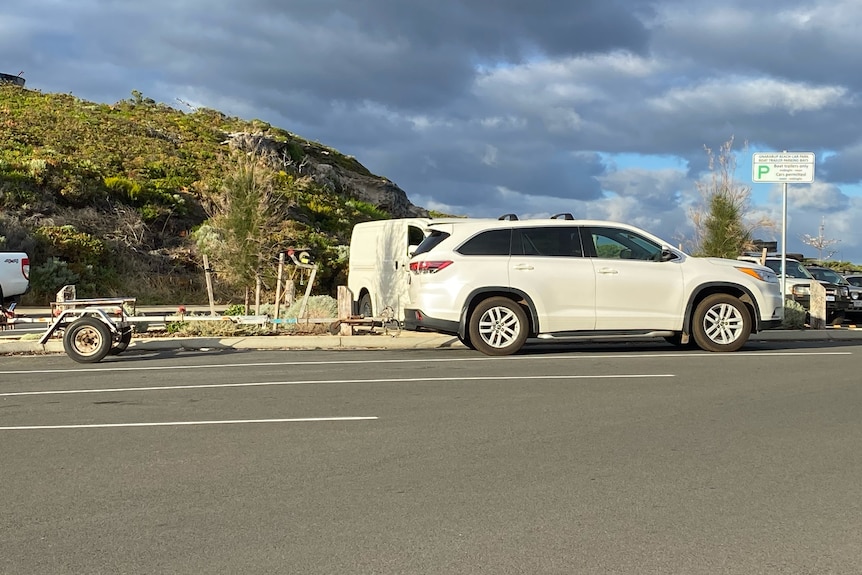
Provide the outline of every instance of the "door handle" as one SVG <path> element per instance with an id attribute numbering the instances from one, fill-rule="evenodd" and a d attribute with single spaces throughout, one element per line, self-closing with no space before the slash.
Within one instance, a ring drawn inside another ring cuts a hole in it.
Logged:
<path id="1" fill-rule="evenodd" d="M 612 268 L 604 267 L 605 268 L 600 268 L 598 271 L 599 274 L 608 275 L 614 275 L 619 273 L 618 270 Z"/>
<path id="2" fill-rule="evenodd" d="M 513 269 L 519 271 L 527 271 L 532 270 L 535 268 L 533 266 L 526 264 L 517 264 L 519 265 L 515 265 Z"/>

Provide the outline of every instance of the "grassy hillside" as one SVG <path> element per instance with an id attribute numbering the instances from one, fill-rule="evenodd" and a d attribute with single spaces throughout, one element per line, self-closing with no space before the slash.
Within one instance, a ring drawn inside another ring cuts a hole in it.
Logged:
<path id="1" fill-rule="evenodd" d="M 27 251 L 32 260 L 32 292 L 24 303 L 47 303 L 64 284 L 77 283 L 79 297 L 130 295 L 145 303 L 193 303 L 206 301 L 200 257 L 193 234 L 207 219 L 236 163 L 229 141 L 238 134 L 252 135 L 269 143 L 275 192 L 289 195 L 273 233 L 277 248 L 300 247 L 313 249 L 320 264 L 316 293 L 334 293 L 336 286 L 345 282 L 345 248 L 354 222 L 400 216 L 355 194 L 352 182 L 371 181 L 403 193 L 384 178 L 375 176 L 353 158 L 257 120 L 241 120 L 207 108 L 185 112 L 155 102 L 134 91 L 131 98 L 112 105 L 88 102 L 66 94 L 45 94 L 10 85 L 0 86 L 0 249 Z M 305 169 L 326 163 L 327 173 L 343 174 L 339 180 L 307 178 L 302 186 L 295 185 Z M 239 301 L 238 287 L 217 281 L 217 298 L 223 302 Z"/>

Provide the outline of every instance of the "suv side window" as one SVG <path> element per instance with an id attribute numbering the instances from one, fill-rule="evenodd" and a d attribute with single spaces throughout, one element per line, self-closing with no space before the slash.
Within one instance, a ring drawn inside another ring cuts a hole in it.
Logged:
<path id="1" fill-rule="evenodd" d="M 471 238 L 454 251 L 464 255 L 480 255 L 485 256 L 489 255 L 506 256 L 510 255 L 510 249 L 512 233 L 512 229 L 496 229 L 482 232 Z"/>
<path id="2" fill-rule="evenodd" d="M 646 238 L 630 230 L 608 227 L 591 227 L 585 229 L 587 233 L 585 239 L 589 238 L 594 250 L 593 257 L 605 259 L 621 259 L 651 261 L 661 261 L 662 250 L 661 246 Z"/>
<path id="3" fill-rule="evenodd" d="M 512 255 L 544 256 L 559 257 L 583 257 L 579 228 L 575 227 L 548 226 L 550 227 L 519 228 L 513 229 Z"/>

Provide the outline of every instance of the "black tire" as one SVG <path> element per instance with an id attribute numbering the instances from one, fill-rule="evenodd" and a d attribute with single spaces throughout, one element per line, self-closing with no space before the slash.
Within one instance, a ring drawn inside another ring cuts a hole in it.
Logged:
<path id="1" fill-rule="evenodd" d="M 102 321 L 93 317 L 86 316 L 78 319 L 71 323 L 65 330 L 63 341 L 65 353 L 75 361 L 81 363 L 96 363 L 102 360 L 111 350 L 113 339 L 109 327 Z"/>
<path id="2" fill-rule="evenodd" d="M 746 342 L 750 335 L 752 322 L 749 311 L 745 304 L 737 298 L 728 294 L 712 294 L 703 299 L 695 309 L 693 317 L 691 334 L 695 342 L 701 349 L 712 352 L 730 352 L 739 350 Z"/>
<path id="3" fill-rule="evenodd" d="M 360 298 L 358 303 L 358 307 L 357 311 L 360 316 L 369 317 L 367 318 L 373 317 L 373 310 L 371 297 L 369 293 L 364 293 Z"/>
<path id="4" fill-rule="evenodd" d="M 109 352 L 110 355 L 117 355 L 121 353 L 126 350 L 131 340 L 132 336 L 132 331 L 131 327 L 129 327 L 124 329 L 119 338 L 118 343 L 111 348 Z"/>
<path id="5" fill-rule="evenodd" d="M 457 336 L 459 341 L 466 347 L 471 350 L 475 350 L 475 348 L 468 336 L 463 337 L 459 336 Z"/>
<path id="6" fill-rule="evenodd" d="M 487 355 L 497 356 L 510 355 L 520 350 L 528 337 L 529 327 L 526 312 L 519 304 L 509 298 L 497 296 L 489 298 L 478 304 L 468 319 L 469 339 L 475 349 Z"/>

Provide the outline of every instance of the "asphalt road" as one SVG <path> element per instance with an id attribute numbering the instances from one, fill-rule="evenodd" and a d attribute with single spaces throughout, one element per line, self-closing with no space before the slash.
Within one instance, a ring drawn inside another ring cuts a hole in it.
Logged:
<path id="1" fill-rule="evenodd" d="M 759 342 L 731 355 L 679 350 L 664 344 L 550 346 L 509 358 L 489 358 L 467 350 L 130 352 L 95 365 L 79 365 L 64 356 L 0 357 L 0 573 L 54 574 L 257 573 L 340 574 L 736 574 L 859 573 L 862 555 L 862 349 L 857 342 L 831 343 Z"/>

